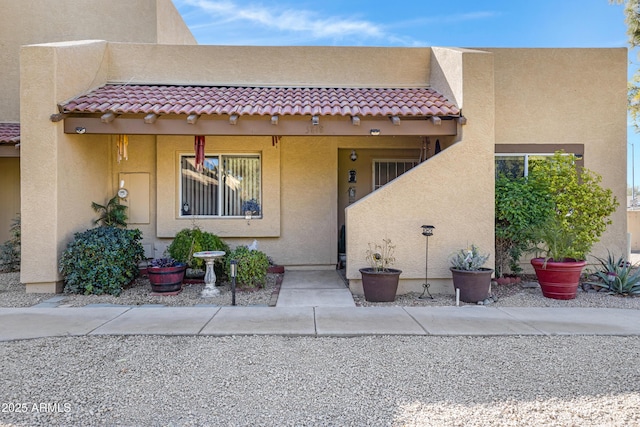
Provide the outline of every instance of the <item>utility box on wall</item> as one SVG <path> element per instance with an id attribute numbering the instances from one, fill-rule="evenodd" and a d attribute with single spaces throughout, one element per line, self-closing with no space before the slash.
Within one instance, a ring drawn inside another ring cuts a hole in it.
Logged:
<path id="1" fill-rule="evenodd" d="M 130 224 L 150 224 L 150 173 L 119 173 L 119 183 L 128 191 L 128 195 L 120 201 L 124 205 L 128 207 L 127 212 L 128 220 L 126 221 Z"/>

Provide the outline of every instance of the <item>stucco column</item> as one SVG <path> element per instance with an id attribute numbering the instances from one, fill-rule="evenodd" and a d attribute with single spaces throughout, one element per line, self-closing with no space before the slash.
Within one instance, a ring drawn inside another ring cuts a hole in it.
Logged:
<path id="1" fill-rule="evenodd" d="M 60 255 L 75 232 L 90 228 L 93 215 L 90 206 L 92 200 L 101 201 L 108 190 L 109 168 L 107 145 L 96 141 L 92 143 L 87 138 L 81 139 L 81 135 L 64 135 L 62 122 L 52 122 L 49 117 L 57 111 L 57 103 L 83 92 L 106 81 L 105 41 L 61 43 L 28 46 L 21 48 L 21 190 L 22 250 L 21 281 L 27 285 L 27 292 L 60 292 L 62 288 L 61 277 L 58 271 Z"/>

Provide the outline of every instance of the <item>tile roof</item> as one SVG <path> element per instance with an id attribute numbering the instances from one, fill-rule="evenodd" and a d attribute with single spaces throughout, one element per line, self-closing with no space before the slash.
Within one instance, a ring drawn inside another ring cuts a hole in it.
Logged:
<path id="1" fill-rule="evenodd" d="M 15 144 L 20 142 L 20 123 L 4 123 L 0 122 L 0 144 Z"/>
<path id="2" fill-rule="evenodd" d="M 350 116 L 460 116 L 460 110 L 442 95 L 430 88 L 328 88 L 294 87 L 220 87 L 198 86 L 130 85 L 109 84 L 65 103 L 61 107 L 61 111 L 67 113 L 90 113 L 145 114 L 154 113 L 159 115 L 174 114 L 227 115 L 293 115 Z"/>

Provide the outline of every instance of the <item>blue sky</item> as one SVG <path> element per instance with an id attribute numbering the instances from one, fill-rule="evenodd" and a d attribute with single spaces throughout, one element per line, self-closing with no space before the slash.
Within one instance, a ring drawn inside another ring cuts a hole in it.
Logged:
<path id="1" fill-rule="evenodd" d="M 610 4 L 608 0 L 462 0 L 452 1 L 414 0 L 410 1 L 344 0 L 311 1 L 307 0 L 174 0 L 175 5 L 200 44 L 243 45 L 400 46 L 521 47 L 627 47 L 627 38 L 622 5 Z M 628 132 L 629 148 L 628 180 L 631 185 L 631 142 L 635 145 L 636 167 L 636 185 L 640 185 L 640 136 L 630 127 Z M 630 52 L 630 75 L 636 69 L 638 61 L 635 52 Z"/>

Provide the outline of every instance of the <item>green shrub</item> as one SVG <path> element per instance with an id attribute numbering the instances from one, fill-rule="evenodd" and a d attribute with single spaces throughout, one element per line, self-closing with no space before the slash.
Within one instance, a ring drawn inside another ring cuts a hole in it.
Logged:
<path id="1" fill-rule="evenodd" d="M 521 272 L 519 261 L 524 252 L 533 244 L 535 239 L 533 232 L 539 225 L 544 223 L 551 214 L 553 207 L 553 203 L 545 187 L 540 184 L 530 177 L 510 178 L 502 174 L 495 182 L 495 226 L 496 252 L 496 271 L 498 278 L 506 273 L 508 268 L 512 274 L 517 274 Z"/>
<path id="2" fill-rule="evenodd" d="M 193 257 L 194 253 L 202 251 L 223 251 L 228 254 L 229 250 L 229 246 L 216 235 L 211 233 L 200 230 L 197 226 L 193 228 L 185 229 L 178 232 L 172 242 L 167 249 L 168 254 L 173 258 L 178 261 L 186 263 L 188 267 L 196 269 L 204 269 L 206 262 L 202 259 Z M 216 275 L 218 275 L 217 267 L 216 269 Z"/>
<path id="3" fill-rule="evenodd" d="M 115 227 L 99 227 L 75 234 L 74 240 L 70 242 L 62 256 L 60 264 L 60 271 L 64 276 L 65 286 L 64 291 L 70 293 L 95 294 L 109 294 L 118 296 L 121 292 L 123 287 L 131 282 L 138 275 L 138 263 L 145 255 L 141 244 L 142 234 L 138 229 L 128 230 Z"/>
<path id="4" fill-rule="evenodd" d="M 226 260 L 227 272 L 230 272 L 230 261 L 233 259 L 237 261 L 237 275 L 236 277 L 238 285 L 247 288 L 253 288 L 264 287 L 266 280 L 267 271 L 269 264 L 269 260 L 265 253 L 257 250 L 252 250 L 244 246 L 239 246 L 227 255 Z"/>
<path id="5" fill-rule="evenodd" d="M 189 268 L 205 270 L 205 260 L 193 257 L 194 253 L 202 251 L 224 251 L 227 255 L 230 249 L 228 245 L 216 235 L 208 232 L 203 231 L 197 227 L 192 228 L 186 228 L 178 232 L 172 242 L 167 249 L 168 254 L 177 261 L 185 263 Z M 220 258 L 220 262 L 216 261 L 214 265 L 214 270 L 217 278 L 225 278 L 225 273 L 224 258 Z"/>
<path id="6" fill-rule="evenodd" d="M 20 270 L 21 256 L 21 222 L 19 214 L 12 222 L 10 229 L 10 239 L 0 246 L 0 271 L 10 272 Z"/>

